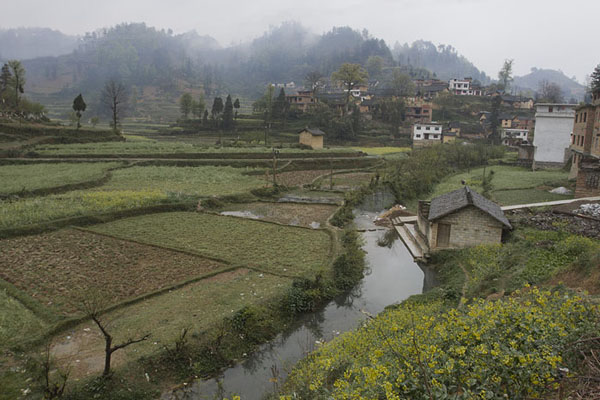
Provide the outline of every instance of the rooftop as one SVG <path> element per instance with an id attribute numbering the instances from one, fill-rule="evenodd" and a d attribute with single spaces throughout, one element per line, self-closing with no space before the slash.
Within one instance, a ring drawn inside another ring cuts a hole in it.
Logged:
<path id="1" fill-rule="evenodd" d="M 500 222 L 508 228 L 512 228 L 511 224 L 505 216 L 500 206 L 484 197 L 467 186 L 437 197 L 431 200 L 428 219 L 431 221 L 438 219 L 469 206 L 473 206 L 488 214 L 492 217 Z"/>

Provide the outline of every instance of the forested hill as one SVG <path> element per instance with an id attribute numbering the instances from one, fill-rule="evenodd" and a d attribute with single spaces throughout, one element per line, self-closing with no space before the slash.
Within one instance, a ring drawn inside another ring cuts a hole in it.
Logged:
<path id="1" fill-rule="evenodd" d="M 544 81 L 557 84 L 561 89 L 566 101 L 570 100 L 572 98 L 579 100 L 585 95 L 585 86 L 581 85 L 573 78 L 569 78 L 561 71 L 549 69 L 544 69 L 532 68 L 529 74 L 519 77 L 515 77 L 513 84 L 514 89 L 525 91 L 529 90 L 534 92 L 539 90 L 541 83 Z"/>
<path id="2" fill-rule="evenodd" d="M 23 60 L 40 57 L 57 56 L 71 53 L 78 45 L 79 38 L 75 36 L 66 35 L 58 31 L 47 28 L 18 28 L 4 30 L 0 28 L 0 60 L 18 59 Z"/>
<path id="3" fill-rule="evenodd" d="M 484 72 L 479 70 L 474 64 L 458 53 L 456 49 L 449 45 L 443 45 L 435 46 L 432 42 L 420 40 L 414 42 L 412 45 L 396 43 L 393 49 L 393 54 L 398 63 L 402 65 L 410 65 L 414 67 L 426 69 L 436 74 L 437 79 L 448 80 L 454 78 L 470 77 L 484 84 L 490 84 L 490 79 Z"/>
<path id="4" fill-rule="evenodd" d="M 250 42 L 222 48 L 214 38 L 191 32 L 175 36 L 171 31 L 157 30 L 142 23 L 118 25 L 112 28 L 98 31 L 80 38 L 78 48 L 67 55 L 39 58 L 25 62 L 28 78 L 27 89 L 35 93 L 62 93 L 66 96 L 81 91 L 98 91 L 108 78 L 117 77 L 130 86 L 153 86 L 160 90 L 175 94 L 191 88 L 203 88 L 207 94 L 234 92 L 253 97 L 261 93 L 267 83 L 295 82 L 301 85 L 307 72 L 317 71 L 327 77 L 344 62 L 359 63 L 367 67 L 369 58 L 377 57 L 380 69 L 405 64 L 420 77 L 431 72 L 418 67 L 428 68 L 439 77 L 470 76 L 485 82 L 489 79 L 450 46 L 437 47 L 427 42 L 417 42 L 411 46 L 397 47 L 393 53 L 382 39 L 374 38 L 366 31 L 358 31 L 348 27 L 337 27 L 321 35 L 313 34 L 297 22 L 286 22 Z"/>

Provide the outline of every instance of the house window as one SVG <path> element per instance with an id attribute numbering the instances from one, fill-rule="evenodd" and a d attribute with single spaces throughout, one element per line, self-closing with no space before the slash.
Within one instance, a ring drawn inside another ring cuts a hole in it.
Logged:
<path id="1" fill-rule="evenodd" d="M 551 106 L 549 106 L 548 111 L 549 112 L 551 112 L 549 113 L 553 112 L 553 107 Z"/>
<path id="2" fill-rule="evenodd" d="M 586 177 L 586 188 L 598 188 L 600 187 L 599 182 L 600 184 L 600 173 L 588 173 Z"/>
<path id="3" fill-rule="evenodd" d="M 440 128 L 439 127 L 435 127 L 435 130 L 438 131 L 439 131 Z"/>
<path id="4" fill-rule="evenodd" d="M 427 126 L 426 129 L 427 130 L 429 131 L 431 127 L 429 126 Z"/>
<path id="5" fill-rule="evenodd" d="M 421 130 L 423 128 L 420 126 L 416 126 L 417 131 L 418 130 Z"/>
<path id="6" fill-rule="evenodd" d="M 583 122 L 585 123 L 587 119 L 587 113 L 586 111 L 583 115 Z"/>

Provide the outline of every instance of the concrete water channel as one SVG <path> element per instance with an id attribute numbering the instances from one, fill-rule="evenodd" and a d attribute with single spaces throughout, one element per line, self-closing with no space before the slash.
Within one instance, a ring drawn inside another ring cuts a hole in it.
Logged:
<path id="1" fill-rule="evenodd" d="M 421 293 L 435 285 L 435 277 L 427 268 L 414 262 L 411 254 L 400 240 L 393 241 L 388 247 L 378 246 L 378 241 L 387 231 L 373 224 L 373 220 L 380 213 L 357 210 L 355 214 L 355 223 L 364 239 L 363 248 L 366 252 L 367 270 L 364 278 L 352 291 L 331 301 L 319 311 L 304 316 L 289 330 L 279 335 L 273 340 L 265 344 L 239 364 L 224 371 L 216 379 L 196 381 L 173 393 L 165 393 L 162 398 L 166 400 L 179 399 L 209 400 L 218 399 L 236 394 L 241 395 L 244 400 L 258 400 L 275 391 L 295 364 L 322 343 L 331 340 L 342 333 L 357 328 L 370 315 L 375 315 L 383 311 L 386 306 L 400 302 L 412 295 Z"/>

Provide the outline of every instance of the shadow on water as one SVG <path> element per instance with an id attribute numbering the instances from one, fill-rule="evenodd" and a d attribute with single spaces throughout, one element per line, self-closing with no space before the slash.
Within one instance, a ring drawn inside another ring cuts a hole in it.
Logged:
<path id="1" fill-rule="evenodd" d="M 263 345 L 245 360 L 237 365 L 224 371 L 218 378 L 204 381 L 198 380 L 184 390 L 163 395 L 162 399 L 218 399 L 236 394 L 243 395 L 244 399 L 260 399 L 276 390 L 294 365 L 323 342 L 328 341 L 342 333 L 357 328 L 366 317 L 364 312 L 373 315 L 378 314 L 387 306 L 401 301 L 412 295 L 421 293 L 435 285 L 435 278 L 426 266 L 417 265 L 401 241 L 394 240 L 382 247 L 377 244 L 386 234 L 383 230 L 362 232 L 368 265 L 366 276 L 352 291 L 332 300 L 322 310 L 302 316 L 291 329 L 279 335 L 272 341 Z M 372 222 L 377 215 L 374 211 L 355 211 L 355 222 L 359 228 L 368 229 L 376 227 Z M 379 198 L 373 201 L 372 206 L 383 199 Z"/>

